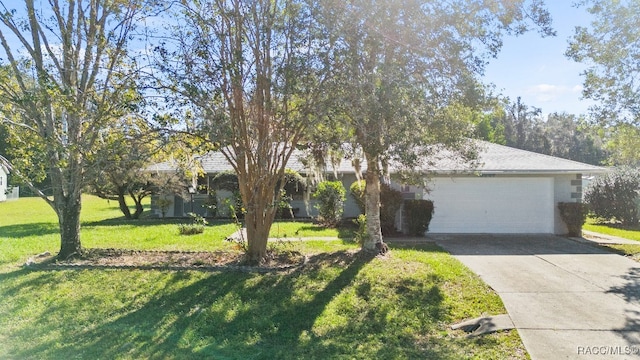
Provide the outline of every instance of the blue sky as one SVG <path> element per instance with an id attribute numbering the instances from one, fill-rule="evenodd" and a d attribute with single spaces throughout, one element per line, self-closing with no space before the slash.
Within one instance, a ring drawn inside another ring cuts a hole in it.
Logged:
<path id="1" fill-rule="evenodd" d="M 573 114 L 586 114 L 591 101 L 581 99 L 581 94 L 583 78 L 580 74 L 585 68 L 584 64 L 577 63 L 565 57 L 564 53 L 568 46 L 569 38 L 573 35 L 575 26 L 589 26 L 590 16 L 585 9 L 572 7 L 573 0 L 547 0 L 546 4 L 553 18 L 553 26 L 557 33 L 556 37 L 542 38 L 537 32 L 531 32 L 519 37 L 508 37 L 504 39 L 504 45 L 497 59 L 492 59 L 486 69 L 484 80 L 495 84 L 496 90 L 509 97 L 514 101 L 520 95 L 524 104 L 541 108 L 544 114 L 556 112 L 565 112 Z"/>

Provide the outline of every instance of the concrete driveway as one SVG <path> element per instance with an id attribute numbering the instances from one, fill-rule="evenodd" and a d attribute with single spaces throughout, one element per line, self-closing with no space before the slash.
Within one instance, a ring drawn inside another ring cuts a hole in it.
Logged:
<path id="1" fill-rule="evenodd" d="M 595 246 L 556 236 L 536 235 L 433 235 L 432 239 L 476 273 L 499 294 L 528 351 L 533 359 L 640 359 L 640 263 L 612 253 Z"/>

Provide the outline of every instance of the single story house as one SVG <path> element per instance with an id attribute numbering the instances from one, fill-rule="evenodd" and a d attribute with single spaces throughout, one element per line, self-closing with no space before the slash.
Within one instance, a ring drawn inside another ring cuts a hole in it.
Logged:
<path id="1" fill-rule="evenodd" d="M 473 168 L 456 161 L 438 160 L 423 169 L 417 169 L 429 177 L 428 189 L 391 182 L 392 187 L 401 191 L 406 199 L 428 199 L 434 202 L 435 211 L 429 229 L 429 233 L 532 233 L 563 234 L 568 231 L 560 216 L 557 207 L 558 202 L 580 202 L 582 198 L 582 177 L 606 172 L 605 168 L 513 148 L 496 144 L 480 141 L 477 165 Z M 199 158 L 205 176 L 198 180 L 203 189 L 217 173 L 234 169 L 220 153 L 210 153 Z M 191 211 L 196 212 L 202 207 L 208 195 L 190 194 L 172 199 L 173 205 L 166 211 L 166 216 L 182 216 Z M 327 171 L 341 180 L 347 190 L 357 179 L 355 171 L 350 161 L 345 160 L 334 166 L 329 166 Z M 291 203 L 298 217 L 310 217 L 316 214 L 312 200 L 303 194 L 297 194 Z M 360 212 L 354 200 L 348 195 L 345 205 L 344 217 L 356 217 Z M 287 167 L 302 174 L 310 172 L 294 154 Z M 149 168 L 154 171 L 170 171 L 174 168 L 166 162 Z M 397 213 L 396 225 L 401 231 L 402 213 L 402 209 Z M 152 202 L 152 207 L 159 216 L 159 211 Z"/>

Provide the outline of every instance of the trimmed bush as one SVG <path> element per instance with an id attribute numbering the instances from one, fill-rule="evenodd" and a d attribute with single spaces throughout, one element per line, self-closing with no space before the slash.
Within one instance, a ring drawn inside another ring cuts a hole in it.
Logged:
<path id="1" fill-rule="evenodd" d="M 404 200 L 405 220 L 406 227 L 410 236 L 424 236 L 427 231 L 434 212 L 434 205 L 432 201 L 428 200 Z"/>
<path id="2" fill-rule="evenodd" d="M 582 225 L 585 223 L 588 212 L 588 208 L 585 204 L 581 203 L 569 203 L 561 202 L 557 204 L 562 219 L 566 225 L 568 229 L 568 236 L 575 237 L 580 237 L 581 235 Z"/>
<path id="3" fill-rule="evenodd" d="M 315 206 L 319 213 L 318 216 L 318 220 L 321 225 L 329 227 L 335 227 L 340 223 L 344 209 L 344 202 L 346 198 L 346 191 L 341 181 L 324 181 L 319 183 L 313 197 L 319 201 Z"/>
<path id="4" fill-rule="evenodd" d="M 607 221 L 613 220 L 620 222 L 624 225 L 628 226 L 637 224 L 639 219 L 638 204 L 638 191 L 640 188 L 640 177 L 637 170 L 626 168 L 620 168 L 615 171 L 596 178 L 592 182 L 585 191 L 584 199 L 593 214 L 597 217 Z"/>

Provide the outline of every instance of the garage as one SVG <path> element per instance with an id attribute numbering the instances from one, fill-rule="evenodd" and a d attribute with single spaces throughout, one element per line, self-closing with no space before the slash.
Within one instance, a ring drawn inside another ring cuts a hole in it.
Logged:
<path id="1" fill-rule="evenodd" d="M 554 179 L 550 177 L 436 177 L 431 184 L 431 191 L 427 197 L 434 202 L 435 212 L 428 230 L 432 233 L 554 233 Z"/>

